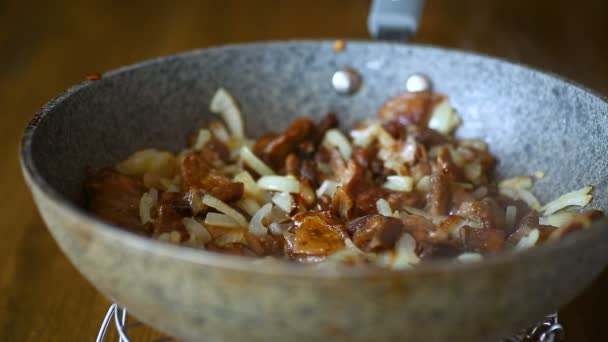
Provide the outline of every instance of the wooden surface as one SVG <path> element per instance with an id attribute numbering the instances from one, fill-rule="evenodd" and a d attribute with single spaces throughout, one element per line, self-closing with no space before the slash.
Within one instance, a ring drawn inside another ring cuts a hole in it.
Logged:
<path id="1" fill-rule="evenodd" d="M 103 71 L 144 59 L 194 48 L 233 42 L 298 38 L 367 38 L 366 19 L 369 2 L 364 0 L 217 1 L 167 2 L 151 1 L 58 1 L 35 4 L 29 2 L 0 0 L 0 106 L 0 188 L 5 194 L 0 202 L 0 291 L 0 341 L 89 341 L 93 339 L 109 302 L 84 280 L 58 249 L 42 222 L 24 185 L 18 165 L 17 150 L 22 130 L 33 113 L 48 100 L 93 71 Z M 477 0 L 428 0 L 416 42 L 461 48 L 512 59 L 567 76 L 604 94 L 608 94 L 608 1 L 507 0 L 503 1 Z M 597 341 L 606 339 L 608 272 L 604 272 L 601 279 L 562 312 L 569 341 Z M 141 338 L 156 336 L 151 329 L 139 328 Z"/>

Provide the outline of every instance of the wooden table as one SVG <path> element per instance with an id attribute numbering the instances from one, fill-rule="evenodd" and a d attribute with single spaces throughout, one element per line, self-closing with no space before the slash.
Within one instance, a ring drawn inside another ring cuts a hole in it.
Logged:
<path id="1" fill-rule="evenodd" d="M 86 72 L 107 70 L 144 59 L 190 49 L 233 42 L 299 38 L 367 38 L 366 19 L 369 4 L 367 0 L 219 1 L 166 2 L 136 1 L 45 2 L 35 5 L 27 2 L 5 1 L 0 3 L 0 147 L 0 187 L 5 194 L 0 202 L 0 306 L 0 341 L 89 341 L 93 339 L 109 302 L 81 277 L 59 250 L 45 228 L 24 185 L 18 165 L 17 150 L 22 130 L 33 113 L 45 102 L 85 76 Z M 520 1 L 458 0 L 428 0 L 416 42 L 460 48 L 512 59 L 567 76 L 608 95 L 608 1 L 579 0 L 575 2 L 550 0 Z M 570 341 L 597 341 L 608 338 L 606 322 L 608 271 L 600 279 L 561 313 Z M 144 340 L 158 333 L 141 327 L 139 336 Z"/>

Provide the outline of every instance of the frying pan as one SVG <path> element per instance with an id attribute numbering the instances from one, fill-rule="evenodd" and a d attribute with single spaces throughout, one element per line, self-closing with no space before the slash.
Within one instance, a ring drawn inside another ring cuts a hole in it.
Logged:
<path id="1" fill-rule="evenodd" d="M 340 266 L 321 268 L 276 261 L 270 262 L 183 248 L 136 236 L 97 219 L 83 209 L 85 169 L 110 166 L 137 150 L 150 146 L 179 151 L 185 144 L 184 138 L 213 117 L 208 110 L 210 98 L 218 87 L 227 88 L 240 103 L 249 137 L 284 129 L 291 120 L 305 114 L 317 119 L 330 110 L 338 113 L 343 126 L 373 115 L 384 100 L 403 91 L 407 76 L 418 71 L 432 78 L 436 91 L 447 94 L 465 122 L 456 135 L 484 139 L 499 159 L 498 174 L 508 177 L 544 171 L 547 177 L 534 188 L 542 202 L 587 184 L 595 185 L 593 206 L 608 210 L 608 180 L 605 155 L 608 133 L 608 105 L 606 99 L 559 77 L 488 57 L 439 48 L 381 42 L 347 42 L 344 52 L 334 52 L 332 41 L 289 41 L 209 48 L 152 60 L 106 73 L 100 80 L 82 82 L 41 108 L 25 131 L 21 147 L 22 169 L 36 203 L 55 240 L 80 272 L 105 295 L 129 309 L 137 318 L 173 336 L 187 340 L 222 341 L 327 340 L 452 340 L 456 341 L 495 340 L 513 333 L 569 302 L 595 278 L 608 262 L 608 228 L 605 221 L 564 238 L 520 253 L 506 252 L 471 265 L 440 261 L 404 272 Z M 331 83 L 332 73 L 345 66 L 357 71 L 363 81 L 360 89 L 349 97 L 335 93 Z"/>

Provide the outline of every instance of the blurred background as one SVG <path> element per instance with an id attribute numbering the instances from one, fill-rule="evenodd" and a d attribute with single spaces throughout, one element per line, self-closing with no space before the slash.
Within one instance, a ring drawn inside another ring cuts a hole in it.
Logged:
<path id="1" fill-rule="evenodd" d="M 366 23 L 370 0 L 314 0 L 120 1 L 22 1 L 0 0 L 0 156 L 0 188 L 6 193 L 0 205 L 0 341 L 90 341 L 94 338 L 109 302 L 84 280 L 61 253 L 46 230 L 23 183 L 16 156 L 21 132 L 34 112 L 50 99 L 93 72 L 101 72 L 145 59 L 192 49 L 228 43 L 301 38 L 369 38 Z M 567 77 L 608 96 L 608 0 L 533 0 L 427 0 L 415 42 L 469 50 L 513 60 Z M 569 341 L 593 341 L 608 340 L 605 323 L 608 319 L 608 271 L 599 280 L 560 313 Z M 138 335 L 142 340 L 159 335 L 150 329 L 138 328 Z"/>

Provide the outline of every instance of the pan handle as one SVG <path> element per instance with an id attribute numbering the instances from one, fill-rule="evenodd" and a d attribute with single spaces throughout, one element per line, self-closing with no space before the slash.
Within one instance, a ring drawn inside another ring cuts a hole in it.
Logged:
<path id="1" fill-rule="evenodd" d="M 368 28 L 369 32 L 375 39 L 384 40 L 404 41 L 409 39 L 416 33 L 424 4 L 424 0 L 373 0 L 368 17 Z"/>

